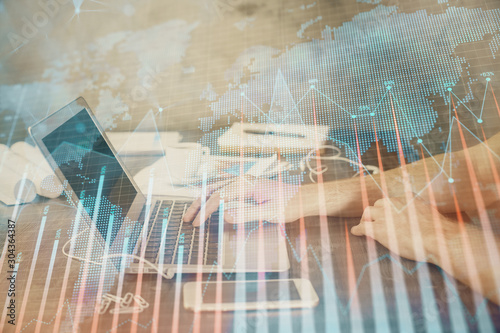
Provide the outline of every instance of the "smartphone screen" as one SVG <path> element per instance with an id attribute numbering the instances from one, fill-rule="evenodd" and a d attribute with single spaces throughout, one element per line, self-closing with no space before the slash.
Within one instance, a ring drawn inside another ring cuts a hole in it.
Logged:
<path id="1" fill-rule="evenodd" d="M 222 290 L 222 303 L 230 303 L 245 302 L 249 303 L 253 302 L 274 301 L 286 301 L 301 300 L 299 294 L 294 282 L 292 281 L 254 281 L 250 282 L 229 282 L 220 283 L 219 285 Z M 203 298 L 203 303 L 211 304 L 216 302 L 217 283 L 208 283 Z"/>

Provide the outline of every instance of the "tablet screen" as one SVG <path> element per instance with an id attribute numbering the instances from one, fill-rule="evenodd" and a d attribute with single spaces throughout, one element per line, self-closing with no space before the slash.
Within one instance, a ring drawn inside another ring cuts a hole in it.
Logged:
<path id="1" fill-rule="evenodd" d="M 83 204 L 89 215 L 95 222 L 97 227 L 105 240 L 110 224 L 112 228 L 111 243 L 121 225 L 137 194 L 136 190 L 85 108 L 83 109 L 42 139 L 44 143 L 61 172 L 77 196 Z"/>

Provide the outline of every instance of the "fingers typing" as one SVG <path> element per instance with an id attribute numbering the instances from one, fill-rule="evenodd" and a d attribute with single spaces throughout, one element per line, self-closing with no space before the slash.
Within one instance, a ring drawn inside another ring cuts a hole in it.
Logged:
<path id="1" fill-rule="evenodd" d="M 220 204 L 220 196 L 217 191 L 215 193 L 211 195 L 209 199 L 206 202 L 204 206 L 200 206 L 200 208 L 197 215 L 196 216 L 193 221 L 193 226 L 197 227 L 198 226 L 202 223 L 204 223 L 209 216 L 217 210 Z"/>

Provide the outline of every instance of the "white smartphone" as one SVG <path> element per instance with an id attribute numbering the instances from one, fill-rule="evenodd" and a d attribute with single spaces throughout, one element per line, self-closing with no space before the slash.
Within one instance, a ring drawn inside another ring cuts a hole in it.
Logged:
<path id="1" fill-rule="evenodd" d="M 183 292 L 184 307 L 195 312 L 202 311 L 224 311 L 247 310 L 275 309 L 288 308 L 312 308 L 318 304 L 319 299 L 310 281 L 305 279 L 279 279 L 275 280 L 268 280 L 205 282 L 189 282 L 184 285 Z"/>

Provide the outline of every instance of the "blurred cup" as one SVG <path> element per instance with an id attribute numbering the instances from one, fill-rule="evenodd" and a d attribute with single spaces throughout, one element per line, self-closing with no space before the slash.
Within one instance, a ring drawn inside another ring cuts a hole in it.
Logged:
<path id="1" fill-rule="evenodd" d="M 210 155 L 210 149 L 201 145 L 201 144 L 193 142 L 183 142 L 170 146 L 164 147 L 167 164 L 169 170 L 170 176 L 175 183 L 186 183 L 195 176 L 200 166 L 204 161 L 206 157 Z"/>

